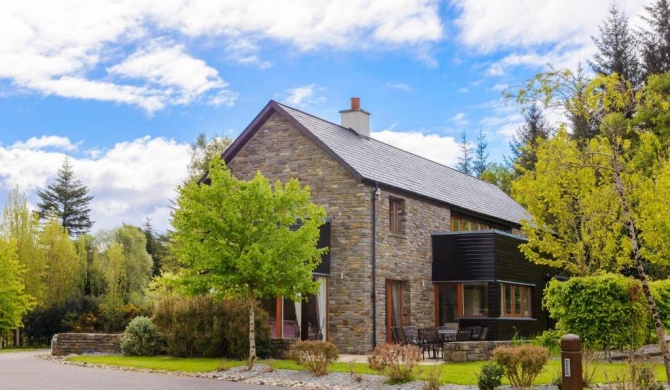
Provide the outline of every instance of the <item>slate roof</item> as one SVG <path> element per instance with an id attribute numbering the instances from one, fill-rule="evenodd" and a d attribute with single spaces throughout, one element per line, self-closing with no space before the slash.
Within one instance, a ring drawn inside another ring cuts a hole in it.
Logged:
<path id="1" fill-rule="evenodd" d="M 460 172 L 456 170 L 368 137 L 359 134 L 354 131 L 282 104 L 272 101 L 223 155 L 227 162 L 274 111 L 281 113 L 304 133 L 359 179 L 376 182 L 435 200 L 474 213 L 515 224 L 528 217 L 525 209 L 496 186 Z"/>

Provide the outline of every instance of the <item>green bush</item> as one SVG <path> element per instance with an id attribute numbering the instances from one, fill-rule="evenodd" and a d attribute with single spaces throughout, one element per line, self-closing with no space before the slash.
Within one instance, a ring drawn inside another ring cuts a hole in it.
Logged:
<path id="1" fill-rule="evenodd" d="M 488 362 L 482 366 L 481 370 L 479 374 L 477 374 L 477 383 L 479 390 L 494 390 L 502 384 L 501 380 L 504 373 L 503 368 L 498 364 L 494 362 Z"/>
<path id="2" fill-rule="evenodd" d="M 566 281 L 552 280 L 547 286 L 543 300 L 543 304 L 553 318 L 557 320 L 556 328 L 561 334 L 572 333 L 580 336 L 585 346 L 604 350 L 631 345 L 635 347 L 644 341 L 647 330 L 646 320 L 648 315 L 639 281 L 619 275 L 606 274 L 592 277 L 574 277 Z"/>
<path id="3" fill-rule="evenodd" d="M 532 387 L 533 382 L 537 376 L 541 373 L 549 358 L 549 353 L 548 349 L 543 347 L 530 345 L 521 345 L 523 346 L 505 347 L 499 347 L 493 350 L 493 361 L 502 367 L 504 371 L 504 376 L 508 378 L 512 386 L 524 388 L 528 388 Z"/>
<path id="4" fill-rule="evenodd" d="M 419 362 L 421 353 L 419 347 L 410 345 L 389 344 L 385 344 L 375 348 L 372 355 L 368 358 L 368 362 L 371 369 L 380 373 L 388 378 L 390 384 L 404 383 L 413 380 L 414 376 L 414 368 Z"/>
<path id="5" fill-rule="evenodd" d="M 322 376 L 327 374 L 328 365 L 333 362 L 338 358 L 339 354 L 337 347 L 333 344 L 329 342 L 313 341 L 298 341 L 290 347 L 290 357 L 297 362 L 296 363 L 306 368 L 312 372 L 317 376 Z"/>
<path id="6" fill-rule="evenodd" d="M 160 328 L 166 339 L 168 353 L 173 356 L 186 357 L 223 357 L 239 359 L 245 359 L 248 354 L 249 343 L 248 332 L 248 309 L 244 301 L 240 300 L 219 301 L 209 296 L 202 295 L 194 297 L 169 296 L 162 299 L 154 308 L 153 321 Z M 257 355 L 261 357 L 269 356 L 269 329 L 267 325 L 267 313 L 257 306 L 255 312 L 255 323 Z"/>
<path id="7" fill-rule="evenodd" d="M 140 316 L 132 320 L 127 327 L 121 339 L 121 348 L 124 355 L 133 356 L 154 356 L 160 354 L 164 349 L 164 340 L 159 330 L 148 317 Z"/>

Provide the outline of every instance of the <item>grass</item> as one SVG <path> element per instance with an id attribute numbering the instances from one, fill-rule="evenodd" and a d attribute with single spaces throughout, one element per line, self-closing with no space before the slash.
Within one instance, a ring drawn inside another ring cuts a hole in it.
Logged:
<path id="1" fill-rule="evenodd" d="M 222 368 L 230 368 L 247 364 L 243 360 L 226 360 L 207 358 L 144 357 L 114 356 L 99 356 L 80 356 L 68 358 L 68 360 L 73 361 L 124 367 L 129 367 L 170 371 L 197 372 L 210 372 Z M 476 376 L 485 362 L 470 362 L 466 363 L 443 363 L 441 383 L 445 383 L 465 385 L 476 385 Z M 593 383 L 606 383 L 606 374 L 611 379 L 617 375 L 621 376 L 626 369 L 626 363 L 598 363 Z M 551 360 L 536 380 L 534 384 L 549 384 L 555 378 L 560 376 L 560 360 Z M 265 363 L 277 369 L 302 370 L 304 369 L 291 360 L 264 360 L 259 363 Z M 365 363 L 356 363 L 353 370 L 358 374 L 377 374 Z M 329 365 L 329 372 L 342 372 L 349 373 L 349 363 L 338 363 Z M 658 381 L 666 381 L 664 365 L 655 363 L 654 370 Z M 419 370 L 423 372 L 432 370 L 432 366 L 420 366 Z M 509 384 L 504 378 L 502 384 Z"/>
<path id="2" fill-rule="evenodd" d="M 0 349 L 0 353 L 19 352 L 25 352 L 34 351 L 38 349 L 36 348 L 31 347 L 29 348 L 14 348 Z"/>

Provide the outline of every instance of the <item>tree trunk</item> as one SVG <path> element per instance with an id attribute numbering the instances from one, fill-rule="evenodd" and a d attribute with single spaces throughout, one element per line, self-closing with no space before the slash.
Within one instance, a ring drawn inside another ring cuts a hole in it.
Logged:
<path id="1" fill-rule="evenodd" d="M 252 367 L 256 359 L 255 329 L 255 312 L 254 314 L 255 306 L 255 301 L 252 289 L 248 293 L 249 317 L 249 356 L 248 365 L 250 369 Z"/>
<path id="2" fill-rule="evenodd" d="M 666 338 L 666 334 L 661 321 L 658 309 L 649 287 L 644 267 L 637 234 L 637 229 L 631 208 L 625 189 L 622 177 L 622 168 L 617 159 L 617 154 L 614 145 L 612 145 L 613 158 L 612 158 L 616 190 L 622 203 L 622 208 L 624 220 L 624 224 L 628 231 L 629 238 L 631 238 L 633 259 L 642 285 L 643 293 L 646 299 L 648 308 L 651 314 L 659 341 L 659 346 L 663 356 L 667 380 L 670 385 L 670 352 L 667 345 Z"/>
<path id="3" fill-rule="evenodd" d="M 16 328 L 14 338 L 15 338 L 14 342 L 14 346 L 18 348 L 19 346 L 20 348 L 20 340 L 21 342 L 20 335 L 20 328 Z"/>

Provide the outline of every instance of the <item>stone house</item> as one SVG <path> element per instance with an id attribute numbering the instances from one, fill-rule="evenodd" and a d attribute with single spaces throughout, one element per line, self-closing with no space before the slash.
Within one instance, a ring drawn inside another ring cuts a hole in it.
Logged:
<path id="1" fill-rule="evenodd" d="M 292 177 L 311 187 L 312 200 L 325 208 L 329 220 L 322 230 L 320 244 L 331 248 L 313 275 L 322 282 L 320 292 L 303 302 L 285 301 L 280 297 L 262 303 L 270 313 L 272 336 L 280 338 L 325 339 L 335 343 L 342 353 L 366 353 L 391 338 L 390 327 L 408 325 L 426 327 L 451 323 L 467 326 L 478 324 L 491 327 L 490 338 L 509 339 L 512 328 L 528 334 L 547 328 L 547 319 L 539 304 L 546 277 L 545 271 L 526 262 L 517 249 L 523 239 L 516 234 L 526 213 L 523 208 L 495 186 L 447 167 L 370 138 L 369 113 L 361 109 L 358 98 L 353 98 L 351 108 L 341 111 L 342 125 L 335 124 L 274 101 L 269 102 L 222 156 L 231 171 L 240 179 L 251 179 L 258 169 L 269 179 L 285 182 Z"/>

